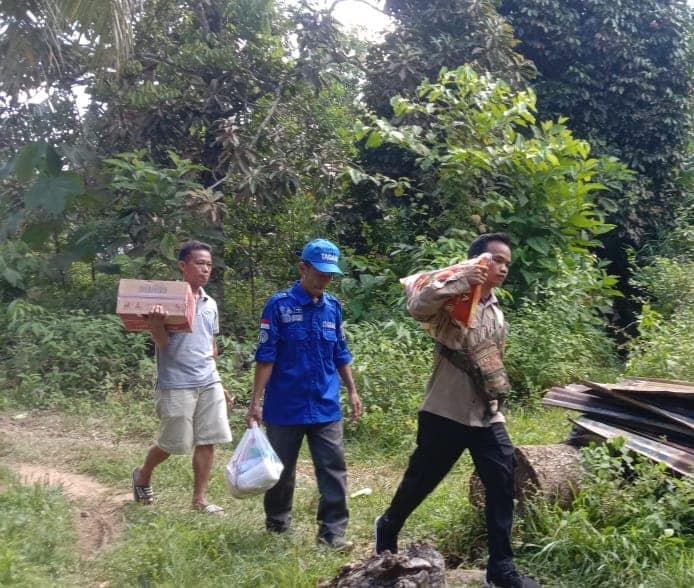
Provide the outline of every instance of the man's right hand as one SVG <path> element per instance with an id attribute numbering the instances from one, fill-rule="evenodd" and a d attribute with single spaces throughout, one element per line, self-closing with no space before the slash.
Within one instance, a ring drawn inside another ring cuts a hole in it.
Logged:
<path id="1" fill-rule="evenodd" d="M 248 427 L 251 427 L 254 421 L 259 427 L 262 423 L 262 408 L 257 404 L 251 403 L 246 414 L 245 419 Z"/>
<path id="2" fill-rule="evenodd" d="M 456 272 L 456 277 L 460 277 L 465 278 L 470 285 L 486 283 L 488 268 L 486 265 L 465 263 L 460 265 L 459 269 Z"/>
<path id="3" fill-rule="evenodd" d="M 151 309 L 147 316 L 149 330 L 152 338 L 159 348 L 162 349 L 166 347 L 168 343 L 168 333 L 166 329 L 165 322 L 169 313 L 164 309 L 162 305 L 154 305 Z"/>
<path id="4" fill-rule="evenodd" d="M 165 321 L 169 314 L 163 307 L 162 305 L 154 305 L 151 309 L 147 316 L 148 324 L 150 331 L 159 331 L 165 329 Z"/>

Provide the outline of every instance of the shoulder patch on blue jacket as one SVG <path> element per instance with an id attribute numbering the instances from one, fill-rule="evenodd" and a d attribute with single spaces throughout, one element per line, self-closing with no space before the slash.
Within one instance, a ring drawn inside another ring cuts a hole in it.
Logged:
<path id="1" fill-rule="evenodd" d="M 281 292 L 277 292 L 271 296 L 268 300 L 268 303 L 285 298 L 289 296 L 288 292 L 284 291 L 279 291 Z"/>

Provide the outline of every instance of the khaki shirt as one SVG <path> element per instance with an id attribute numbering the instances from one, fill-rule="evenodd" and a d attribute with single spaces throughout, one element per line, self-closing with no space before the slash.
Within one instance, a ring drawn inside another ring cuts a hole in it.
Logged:
<path id="1" fill-rule="evenodd" d="M 454 274 L 444 282 L 433 279 L 423 286 L 419 294 L 408 299 L 408 310 L 415 319 L 424 324 L 425 328 L 437 341 L 454 350 L 472 346 L 498 332 L 502 347 L 505 340 L 505 329 L 503 313 L 493 292 L 488 299 L 478 305 L 476 314 L 469 329 L 453 320 L 443 306 L 448 299 L 469 291 L 470 286 L 466 278 Z M 481 427 L 506 420 L 498 410 L 498 401 L 492 401 L 491 405 L 478 394 L 471 378 L 436 352 L 432 374 L 427 385 L 427 393 L 420 410 L 436 414 L 468 426 Z"/>

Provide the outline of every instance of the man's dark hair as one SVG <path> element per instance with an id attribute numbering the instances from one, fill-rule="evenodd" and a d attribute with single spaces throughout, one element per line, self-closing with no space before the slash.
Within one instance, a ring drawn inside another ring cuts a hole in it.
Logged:
<path id="1" fill-rule="evenodd" d="M 473 240 L 468 250 L 468 258 L 473 258 L 487 251 L 487 247 L 489 243 L 495 241 L 502 242 L 510 248 L 511 246 L 511 240 L 508 234 L 501 232 L 489 233 L 483 234 Z"/>
<path id="2" fill-rule="evenodd" d="M 212 248 L 209 244 L 199 241 L 195 240 L 191 240 L 183 243 L 180 247 L 178 255 L 178 261 L 185 261 L 193 251 L 198 250 L 205 250 L 212 254 Z"/>

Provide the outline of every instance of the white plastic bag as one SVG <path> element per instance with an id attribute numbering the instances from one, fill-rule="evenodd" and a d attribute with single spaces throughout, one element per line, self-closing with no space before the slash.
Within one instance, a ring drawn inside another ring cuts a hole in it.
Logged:
<path id="1" fill-rule="evenodd" d="M 263 431 L 257 424 L 253 423 L 251 427 L 246 430 L 226 467 L 225 473 L 231 494 L 237 498 L 243 498 L 263 493 L 274 486 L 278 481 L 283 469 L 283 465 Z"/>

